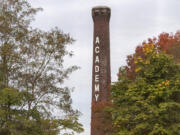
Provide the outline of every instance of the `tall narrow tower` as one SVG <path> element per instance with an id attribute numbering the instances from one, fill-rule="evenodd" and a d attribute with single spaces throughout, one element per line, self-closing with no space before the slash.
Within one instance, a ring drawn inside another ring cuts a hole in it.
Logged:
<path id="1" fill-rule="evenodd" d="M 110 47 L 109 28 L 109 23 L 110 19 L 111 11 L 109 7 L 101 6 L 97 6 L 92 9 L 92 15 L 94 23 L 94 27 L 93 56 L 93 68 L 92 73 L 93 71 L 92 78 L 92 103 L 91 122 L 91 135 L 106 135 L 100 130 L 102 129 L 97 128 L 96 123 L 96 122 L 101 120 L 101 118 L 100 117 L 96 118 L 96 113 L 93 108 L 94 108 L 104 101 L 109 101 L 110 99 L 110 85 L 111 81 L 110 64 Z"/>

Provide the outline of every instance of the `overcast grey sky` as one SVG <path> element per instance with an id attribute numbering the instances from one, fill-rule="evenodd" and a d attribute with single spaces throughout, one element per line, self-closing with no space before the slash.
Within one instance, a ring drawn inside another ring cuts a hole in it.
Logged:
<path id="1" fill-rule="evenodd" d="M 69 49 L 74 51 L 74 57 L 70 59 L 68 57 L 66 60 L 66 65 L 77 65 L 81 67 L 81 69 L 73 73 L 70 79 L 65 83 L 71 87 L 75 87 L 74 93 L 72 94 L 73 98 L 74 107 L 80 110 L 84 114 L 80 119 L 84 126 L 85 132 L 80 135 L 90 135 L 90 125 L 91 91 L 92 62 L 93 30 L 93 23 L 91 15 L 91 10 L 93 6 L 101 5 L 105 5 L 110 7 L 112 11 L 112 14 L 110 22 L 111 48 L 111 73 L 112 81 L 116 81 L 117 79 L 116 75 L 119 67 L 126 64 L 126 56 L 133 53 L 136 46 L 149 37 L 159 36 L 158 35 L 163 32 L 171 32 L 175 33 L 179 29 L 180 25 L 180 13 L 179 15 L 180 0 L 27 0 L 35 7 L 41 7 L 45 10 L 37 14 L 36 17 L 36 21 L 31 24 L 35 27 L 40 28 L 44 30 L 48 30 L 56 26 L 63 30 L 65 33 L 69 33 L 76 41 L 74 45 L 69 48 Z"/>

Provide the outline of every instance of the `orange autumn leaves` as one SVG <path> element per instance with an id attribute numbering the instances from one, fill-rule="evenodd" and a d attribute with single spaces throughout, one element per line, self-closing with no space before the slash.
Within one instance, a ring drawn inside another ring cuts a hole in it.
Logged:
<path id="1" fill-rule="evenodd" d="M 171 55 L 176 61 L 180 62 L 180 32 L 176 32 L 175 34 L 163 33 L 158 36 L 158 38 L 149 38 L 148 41 L 144 41 L 141 45 L 137 46 L 134 54 L 127 57 L 127 66 L 125 67 L 126 71 L 126 75 L 129 79 L 134 80 L 138 72 L 141 71 L 142 67 L 140 66 L 144 65 L 148 65 L 151 64 L 149 58 L 151 57 L 155 59 L 155 58 L 160 57 L 161 53 L 165 53 Z"/>

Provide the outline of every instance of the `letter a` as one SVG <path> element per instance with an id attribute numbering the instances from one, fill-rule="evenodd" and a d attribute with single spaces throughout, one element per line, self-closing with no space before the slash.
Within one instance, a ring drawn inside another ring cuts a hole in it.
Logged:
<path id="1" fill-rule="evenodd" d="M 95 63 L 99 63 L 99 56 L 96 56 L 96 58 Z"/>
<path id="2" fill-rule="evenodd" d="M 98 43 L 99 45 L 100 41 L 98 35 L 96 38 L 96 45 Z"/>

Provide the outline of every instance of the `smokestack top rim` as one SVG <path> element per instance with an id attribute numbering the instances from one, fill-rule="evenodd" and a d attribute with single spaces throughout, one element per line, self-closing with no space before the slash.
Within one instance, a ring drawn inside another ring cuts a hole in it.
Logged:
<path id="1" fill-rule="evenodd" d="M 103 17 L 110 17 L 111 15 L 111 9 L 107 6 L 96 6 L 92 8 L 92 16 L 94 21 L 94 17 L 100 16 Z"/>
<path id="2" fill-rule="evenodd" d="M 98 9 L 107 9 L 111 10 L 110 7 L 106 6 L 95 6 L 91 9 L 93 10 Z"/>

